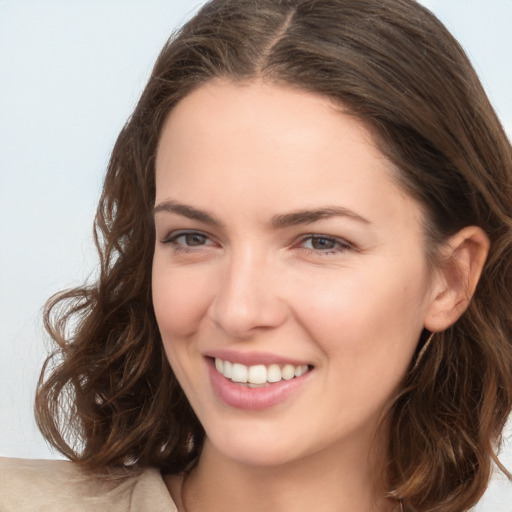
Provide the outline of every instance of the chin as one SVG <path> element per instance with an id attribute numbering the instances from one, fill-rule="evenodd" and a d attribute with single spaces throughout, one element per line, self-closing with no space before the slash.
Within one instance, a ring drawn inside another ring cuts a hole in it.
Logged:
<path id="1" fill-rule="evenodd" d="M 262 432 L 255 429 L 253 424 L 252 428 L 245 428 L 236 432 L 230 429 L 226 429 L 219 433 L 212 432 L 212 436 L 208 435 L 209 443 L 215 451 L 219 452 L 226 458 L 237 462 L 244 465 L 259 467 L 279 466 L 301 458 L 304 454 L 300 453 L 299 444 L 299 439 L 293 439 L 288 435 L 276 435 L 275 431 Z"/>
<path id="2" fill-rule="evenodd" d="M 232 445 L 222 450 L 225 456 L 231 460 L 233 460 L 242 465 L 256 467 L 277 467 L 292 462 L 298 458 L 297 455 L 277 447 L 262 446 L 258 444 L 247 442 L 247 443 Z M 221 447 L 216 448 L 220 449 Z"/>

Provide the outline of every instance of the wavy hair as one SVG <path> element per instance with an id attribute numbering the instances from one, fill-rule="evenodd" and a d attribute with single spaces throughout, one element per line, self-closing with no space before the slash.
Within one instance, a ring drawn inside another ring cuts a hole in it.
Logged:
<path id="1" fill-rule="evenodd" d="M 401 186 L 422 205 L 426 216 L 426 255 L 434 265 L 438 245 L 464 226 L 479 225 L 491 240 L 491 249 L 481 279 L 467 311 L 450 329 L 438 334 L 419 364 L 412 364 L 389 414 L 389 457 L 385 478 L 390 497 L 402 499 L 405 511 L 460 512 L 473 506 L 485 491 L 502 430 L 512 407 L 512 148 L 464 51 L 446 29 L 428 10 L 412 0 L 211 0 L 169 40 L 159 56 L 144 92 L 113 148 L 95 221 L 95 240 L 101 260 L 98 281 L 54 296 L 45 307 L 45 325 L 56 346 L 42 371 L 36 398 L 36 415 L 40 429 L 52 445 L 87 469 L 99 470 L 113 466 L 141 467 L 155 466 L 167 472 L 181 472 L 200 452 L 205 434 L 166 361 L 151 301 L 151 271 L 154 242 L 155 155 L 163 122 L 178 101 L 199 86 L 220 77 L 236 81 L 264 80 L 327 96 L 366 124 L 379 148 L 396 167 Z"/>

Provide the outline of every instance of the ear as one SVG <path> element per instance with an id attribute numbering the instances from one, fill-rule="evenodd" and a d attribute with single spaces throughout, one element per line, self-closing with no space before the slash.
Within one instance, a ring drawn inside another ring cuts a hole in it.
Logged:
<path id="1" fill-rule="evenodd" d="M 441 249 L 444 262 L 441 268 L 436 271 L 437 275 L 433 285 L 431 302 L 428 307 L 425 322 L 425 328 L 432 332 L 438 332 L 444 330 L 456 322 L 467 308 L 475 290 L 488 254 L 490 243 L 488 237 L 480 227 L 470 226 L 464 228 L 451 237 L 446 246 Z"/>

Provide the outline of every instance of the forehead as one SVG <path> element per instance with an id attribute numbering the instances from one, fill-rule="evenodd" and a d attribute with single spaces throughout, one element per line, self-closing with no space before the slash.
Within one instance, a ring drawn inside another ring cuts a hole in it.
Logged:
<path id="1" fill-rule="evenodd" d="M 243 137 L 252 137 L 254 142 L 264 141 L 266 150 L 262 156 L 286 144 L 299 143 L 303 149 L 302 154 L 315 145 L 317 150 L 322 149 L 328 151 L 332 141 L 341 143 L 343 138 L 354 145 L 362 142 L 367 151 L 371 146 L 373 155 L 380 159 L 384 157 L 374 146 L 370 132 L 364 127 L 362 122 L 345 112 L 342 106 L 325 96 L 284 85 L 270 84 L 262 81 L 246 82 L 235 82 L 225 79 L 216 79 L 196 89 L 179 102 L 170 113 L 163 127 L 158 154 L 162 153 L 166 142 L 179 136 L 182 140 L 207 142 L 210 149 L 229 145 L 234 149 L 243 142 Z M 311 142 L 307 147 L 303 146 L 306 138 Z M 318 144 L 322 141 L 326 142 L 323 148 Z M 350 141 L 346 138 L 354 134 Z"/>
<path id="2" fill-rule="evenodd" d="M 157 154 L 157 202 L 177 196 L 180 201 L 216 204 L 222 210 L 230 206 L 248 209 L 257 200 L 278 209 L 297 209 L 317 206 L 318 202 L 361 210 L 375 219 L 384 213 L 402 214 L 403 206 L 419 208 L 395 183 L 393 167 L 375 146 L 370 133 L 360 120 L 345 113 L 327 97 L 287 87 L 257 82 L 242 84 L 218 80 L 202 86 L 183 99 L 170 114 L 163 127 Z"/>

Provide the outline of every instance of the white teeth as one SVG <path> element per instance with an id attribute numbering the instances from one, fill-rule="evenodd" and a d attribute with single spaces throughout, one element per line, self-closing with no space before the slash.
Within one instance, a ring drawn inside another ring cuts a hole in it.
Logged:
<path id="1" fill-rule="evenodd" d="M 232 374 L 231 378 L 234 382 L 243 383 L 247 383 L 248 373 L 248 367 L 244 365 L 237 363 L 233 363 L 232 368 Z"/>
<path id="2" fill-rule="evenodd" d="M 278 382 L 282 379 L 281 368 L 276 364 L 272 364 L 268 367 L 267 372 L 267 381 L 271 383 Z"/>
<path id="3" fill-rule="evenodd" d="M 308 368 L 307 365 L 303 365 L 295 367 L 295 377 L 299 377 L 307 372 Z"/>
<path id="4" fill-rule="evenodd" d="M 246 384 L 250 387 L 258 387 L 283 380 L 289 380 L 304 375 L 308 370 L 308 365 L 301 365 L 295 366 L 291 364 L 287 364 L 281 367 L 277 364 L 270 364 L 268 367 L 262 364 L 250 366 L 246 366 L 239 363 L 235 363 L 215 358 L 215 366 L 218 372 L 234 382 Z"/>
<path id="5" fill-rule="evenodd" d="M 248 382 L 252 384 L 263 384 L 267 382 L 267 368 L 263 365 L 258 365 L 249 367 L 248 376 Z"/>
<path id="6" fill-rule="evenodd" d="M 231 379 L 232 377 L 232 363 L 229 361 L 223 361 L 223 371 L 221 372 L 226 378 Z"/>
<path id="7" fill-rule="evenodd" d="M 282 372 L 282 378 L 286 380 L 291 380 L 295 375 L 295 367 L 292 365 L 288 364 L 283 367 Z"/>

